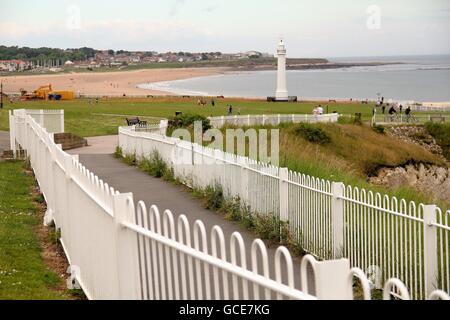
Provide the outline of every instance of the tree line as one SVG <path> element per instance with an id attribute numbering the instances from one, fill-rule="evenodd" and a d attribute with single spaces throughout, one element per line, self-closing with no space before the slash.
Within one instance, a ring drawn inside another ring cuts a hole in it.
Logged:
<path id="1" fill-rule="evenodd" d="M 76 61 L 80 61 L 88 59 L 95 56 L 98 51 L 94 49 L 86 47 L 73 49 L 61 49 L 44 47 L 38 48 L 23 47 L 13 46 L 9 47 L 2 45 L 0 48 L 0 60 L 13 60 L 38 61 L 59 60 L 63 62 L 69 60 Z"/>

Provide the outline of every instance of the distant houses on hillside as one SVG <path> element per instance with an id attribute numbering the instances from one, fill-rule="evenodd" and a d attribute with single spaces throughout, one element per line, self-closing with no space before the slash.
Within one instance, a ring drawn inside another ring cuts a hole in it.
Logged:
<path id="1" fill-rule="evenodd" d="M 32 62 L 21 60 L 0 60 L 0 71 L 13 72 L 23 71 L 31 69 L 33 65 Z"/>
<path id="2" fill-rule="evenodd" d="M 240 59 L 253 59 L 274 57 L 273 55 L 256 51 L 250 51 L 238 53 L 204 52 L 190 53 L 192 52 L 173 52 L 159 53 L 155 51 L 151 51 L 97 50 L 91 48 L 69 49 L 24 48 L 0 46 L 0 57 L 3 49 L 3 56 L 13 57 L 21 55 L 28 58 L 22 59 L 0 60 L 0 72 L 4 73 L 25 71 L 29 70 L 38 72 L 49 71 L 58 72 L 65 69 L 76 68 L 81 68 L 90 69 L 104 67 L 119 68 L 132 65 L 159 63 L 184 63 L 204 61 L 226 61 Z M 45 50 L 50 51 L 48 56 L 44 55 Z"/>

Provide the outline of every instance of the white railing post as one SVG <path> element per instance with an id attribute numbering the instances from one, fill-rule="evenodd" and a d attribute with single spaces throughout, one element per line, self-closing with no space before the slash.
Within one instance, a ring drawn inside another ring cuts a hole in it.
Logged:
<path id="1" fill-rule="evenodd" d="M 266 117 L 263 113 L 262 118 L 262 125 L 264 126 L 266 121 Z"/>
<path id="2" fill-rule="evenodd" d="M 321 300 L 353 300 L 352 283 L 348 280 L 350 276 L 350 263 L 348 259 L 340 259 L 336 260 L 318 261 L 314 268 L 316 291 L 317 298 Z"/>
<path id="3" fill-rule="evenodd" d="M 64 123 L 64 110 L 60 110 L 60 132 L 63 133 L 65 132 Z"/>
<path id="4" fill-rule="evenodd" d="M 166 136 L 168 125 L 168 120 L 164 119 L 166 120 L 161 120 L 159 125 L 160 133 L 161 135 Z"/>
<path id="5" fill-rule="evenodd" d="M 249 127 L 251 123 L 251 119 L 250 115 L 247 115 L 247 124 Z"/>
<path id="6" fill-rule="evenodd" d="M 249 173 L 246 162 L 242 162 L 240 163 L 241 173 L 241 200 L 244 205 L 247 206 L 249 201 L 249 181 L 248 177 Z"/>
<path id="7" fill-rule="evenodd" d="M 425 205 L 423 208 L 423 213 L 424 221 L 423 225 L 424 231 L 424 254 L 425 288 L 425 292 L 427 296 L 431 294 L 435 289 L 435 286 L 437 282 L 438 269 L 437 244 L 437 228 L 432 224 L 436 223 L 436 205 Z"/>
<path id="8" fill-rule="evenodd" d="M 39 125 L 43 128 L 45 128 L 44 123 L 44 110 L 41 109 L 39 112 Z"/>
<path id="9" fill-rule="evenodd" d="M 123 222 L 136 223 L 132 204 L 126 202 L 133 201 L 133 193 L 118 194 L 113 196 L 113 210 L 115 225 L 115 252 L 117 260 L 117 292 L 116 299 L 133 300 L 142 299 L 140 290 L 141 288 L 139 275 L 138 250 L 137 233 L 124 227 Z"/>
<path id="10" fill-rule="evenodd" d="M 46 190 L 47 192 L 47 196 L 46 200 L 47 204 L 47 209 L 44 215 L 43 224 L 48 227 L 55 219 L 56 201 L 54 197 L 56 194 L 55 187 L 56 189 L 55 177 L 54 172 L 55 174 L 55 158 L 52 154 L 52 152 L 50 149 L 50 159 L 45 160 L 49 162 L 50 170 L 46 175 L 47 179 L 49 179 L 48 184 L 50 190 Z"/>
<path id="11" fill-rule="evenodd" d="M 345 234 L 344 226 L 344 201 L 342 198 L 344 195 L 345 187 L 343 183 L 339 182 L 333 182 L 331 186 L 332 199 L 331 208 L 332 223 L 333 235 L 333 256 L 335 259 L 338 258 L 343 257 L 344 249 L 344 232 Z"/>
<path id="12" fill-rule="evenodd" d="M 279 203 L 280 221 L 285 221 L 286 223 L 289 219 L 288 206 L 289 193 L 288 192 L 288 184 L 289 172 L 288 168 L 279 168 Z"/>
<path id="13" fill-rule="evenodd" d="M 15 154 L 15 139 L 16 141 L 15 134 L 15 120 L 13 114 L 13 110 L 9 110 L 9 118 L 10 136 L 10 147 L 14 154 Z"/>
<path id="14" fill-rule="evenodd" d="M 352 283 L 352 272 L 350 268 L 350 263 L 349 259 L 341 259 L 318 261 L 311 255 L 307 255 L 302 258 L 300 269 L 301 291 L 309 295 L 311 291 L 309 287 L 308 275 L 311 273 L 307 271 L 309 266 L 313 269 L 314 278 L 315 296 L 320 300 L 353 300 Z"/>
<path id="15" fill-rule="evenodd" d="M 278 113 L 277 118 L 278 125 L 280 125 L 281 121 L 281 115 L 279 114 Z"/>

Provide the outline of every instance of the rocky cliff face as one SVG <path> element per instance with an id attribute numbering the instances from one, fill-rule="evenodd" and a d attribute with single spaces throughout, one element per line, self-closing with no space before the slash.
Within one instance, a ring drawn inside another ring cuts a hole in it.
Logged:
<path id="1" fill-rule="evenodd" d="M 388 168 L 384 168 L 380 169 L 377 176 L 369 178 L 369 182 L 379 185 L 394 189 L 403 186 L 408 185 L 425 194 L 431 195 L 434 201 L 442 201 L 450 204 L 450 169 L 433 165 L 417 164 L 411 164 L 404 167 Z"/>
<path id="2" fill-rule="evenodd" d="M 409 164 L 404 166 L 393 168 L 382 168 L 378 171 L 377 175 L 369 178 L 370 182 L 377 185 L 381 185 L 393 189 L 406 185 L 412 187 L 422 193 L 432 196 L 434 201 L 441 201 L 450 204 L 450 169 L 442 152 L 442 148 L 437 144 L 435 140 L 427 131 L 424 127 L 414 126 L 399 126 L 387 128 L 387 134 L 393 136 L 406 142 L 413 143 L 419 145 L 440 157 L 447 165 L 442 166 L 422 164 Z"/>
<path id="3" fill-rule="evenodd" d="M 407 142 L 416 144 L 421 146 L 431 152 L 437 155 L 444 161 L 447 161 L 443 155 L 442 148 L 437 144 L 435 139 L 430 135 L 424 127 L 418 126 L 395 126 L 387 128 L 387 134 Z"/>

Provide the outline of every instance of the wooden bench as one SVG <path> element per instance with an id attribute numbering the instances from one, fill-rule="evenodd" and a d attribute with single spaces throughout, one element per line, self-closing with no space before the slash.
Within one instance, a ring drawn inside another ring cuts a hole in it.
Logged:
<path id="1" fill-rule="evenodd" d="M 132 126 L 136 125 L 141 126 L 145 126 L 147 125 L 147 121 L 142 121 L 137 117 L 135 118 L 126 118 L 127 124 L 128 126 Z"/>
<path id="2" fill-rule="evenodd" d="M 430 119 L 431 122 L 445 122 L 445 117 L 443 116 L 431 116 Z"/>

